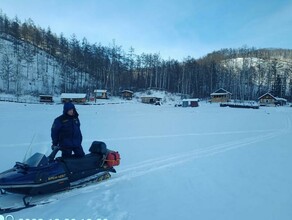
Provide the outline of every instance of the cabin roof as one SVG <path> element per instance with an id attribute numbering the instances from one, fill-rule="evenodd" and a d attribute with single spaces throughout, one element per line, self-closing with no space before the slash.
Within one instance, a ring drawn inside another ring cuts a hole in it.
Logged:
<path id="1" fill-rule="evenodd" d="M 213 95 L 220 95 L 231 94 L 233 94 L 228 91 L 222 88 L 219 89 L 214 92 L 210 94 Z"/>
<path id="2" fill-rule="evenodd" d="M 93 93 L 106 93 L 107 91 L 108 90 L 97 89 L 93 91 L 95 92 Z"/>
<path id="3" fill-rule="evenodd" d="M 86 96 L 86 94 L 82 93 L 62 93 L 61 96 L 61 98 L 71 98 L 69 99 L 76 98 L 85 98 Z"/>
<path id="4" fill-rule="evenodd" d="M 184 99 L 181 101 L 197 101 L 198 103 L 199 99 L 198 98 L 194 98 L 192 99 Z"/>
<path id="5" fill-rule="evenodd" d="M 270 92 L 268 92 L 264 94 L 257 99 L 260 99 L 267 95 L 271 97 L 276 100 L 276 96 L 275 98 Z"/>
<path id="6" fill-rule="evenodd" d="M 134 92 L 130 90 L 123 90 L 122 93 L 128 92 L 126 93 L 132 93 L 133 95 Z"/>

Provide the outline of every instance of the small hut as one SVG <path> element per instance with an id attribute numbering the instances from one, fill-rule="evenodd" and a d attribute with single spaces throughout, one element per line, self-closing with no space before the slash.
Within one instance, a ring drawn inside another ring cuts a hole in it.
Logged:
<path id="1" fill-rule="evenodd" d="M 72 102 L 78 104 L 82 104 L 86 103 L 86 94 L 80 93 L 62 93 L 61 96 L 61 102 L 63 103 L 68 102 Z"/>
<path id="2" fill-rule="evenodd" d="M 94 89 L 95 99 L 108 99 L 108 95 L 107 90 L 96 89 L 95 91 Z"/>
<path id="3" fill-rule="evenodd" d="M 40 103 L 53 103 L 53 96 L 51 95 L 40 95 L 39 98 Z"/>
<path id="4" fill-rule="evenodd" d="M 222 88 L 219 89 L 214 92 L 210 94 L 211 98 L 211 102 L 226 102 L 230 101 L 232 93 L 231 93 L 228 91 Z"/>
<path id="5" fill-rule="evenodd" d="M 287 100 L 286 99 L 273 96 L 270 92 L 264 94 L 258 98 L 259 102 L 260 105 L 263 106 L 282 106 L 287 104 Z"/>
<path id="6" fill-rule="evenodd" d="M 161 99 L 162 98 L 150 96 L 144 96 L 146 97 L 141 97 L 141 98 L 142 103 L 151 104 L 158 105 L 162 104 L 160 103 Z"/>
<path id="7" fill-rule="evenodd" d="M 124 99 L 131 100 L 133 97 L 133 93 L 134 95 L 133 91 L 127 90 L 123 90 L 121 93 L 122 98 Z"/>
<path id="8" fill-rule="evenodd" d="M 199 106 L 198 102 L 199 104 L 199 99 L 183 99 L 182 102 L 182 107 L 197 107 Z"/>

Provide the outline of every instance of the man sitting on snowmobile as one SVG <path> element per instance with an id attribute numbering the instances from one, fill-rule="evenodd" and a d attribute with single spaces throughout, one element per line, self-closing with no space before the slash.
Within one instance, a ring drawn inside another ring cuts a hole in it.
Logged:
<path id="1" fill-rule="evenodd" d="M 63 114 L 55 119 L 52 126 L 51 130 L 52 146 L 52 150 L 61 149 L 63 158 L 68 158 L 72 157 L 72 151 L 75 157 L 83 157 L 85 154 L 81 145 L 82 141 L 82 134 L 80 128 L 80 122 L 78 116 L 79 116 L 73 103 L 69 102 L 65 102 L 63 108 Z"/>

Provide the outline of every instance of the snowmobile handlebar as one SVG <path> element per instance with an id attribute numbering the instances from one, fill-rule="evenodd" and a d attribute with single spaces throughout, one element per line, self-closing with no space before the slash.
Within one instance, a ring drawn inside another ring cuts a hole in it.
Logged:
<path id="1" fill-rule="evenodd" d="M 56 155 L 61 148 L 58 146 L 54 146 L 53 144 L 52 149 L 52 151 L 50 155 L 48 157 L 49 161 L 53 161 Z"/>

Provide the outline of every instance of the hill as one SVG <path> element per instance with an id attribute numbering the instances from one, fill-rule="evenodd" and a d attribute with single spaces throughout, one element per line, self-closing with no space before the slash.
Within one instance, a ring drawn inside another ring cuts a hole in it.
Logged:
<path id="1" fill-rule="evenodd" d="M 78 41 L 74 35 L 69 39 L 54 34 L 50 28 L 46 29 L 37 26 L 30 20 L 23 22 L 16 19 L 12 20 L 0 13 L 0 92 L 18 95 L 31 95 L 46 94 L 57 95 L 63 92 L 76 92 L 89 93 L 96 89 L 107 89 L 112 95 L 116 95 L 124 89 L 130 89 L 134 91 L 149 89 L 156 89 L 176 93 L 186 94 L 191 97 L 206 98 L 218 88 L 224 88 L 231 92 L 236 99 L 256 99 L 261 95 L 267 92 L 271 92 L 276 96 L 291 100 L 292 94 L 292 84 L 291 77 L 292 73 L 291 62 L 292 50 L 286 49 L 260 49 L 244 47 L 236 49 L 224 49 L 208 54 L 200 59 L 186 58 L 182 63 L 175 60 L 163 60 L 159 54 L 146 54 L 136 55 L 133 47 L 129 52 L 125 52 L 122 48 L 113 41 L 112 45 L 106 46 L 92 44 L 85 39 Z"/>

